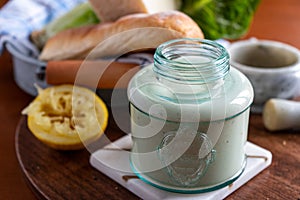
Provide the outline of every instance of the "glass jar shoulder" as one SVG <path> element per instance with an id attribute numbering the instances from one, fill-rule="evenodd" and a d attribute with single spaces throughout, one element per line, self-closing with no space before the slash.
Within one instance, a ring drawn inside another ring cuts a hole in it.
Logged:
<path id="1" fill-rule="evenodd" d="M 219 82 L 212 84 L 203 84 L 199 85 L 187 84 L 178 84 L 170 82 L 166 83 L 156 77 L 152 69 L 153 65 L 149 65 L 139 71 L 130 82 L 128 89 L 129 101 L 142 111 L 148 111 L 152 105 L 158 104 L 171 113 L 174 109 L 176 113 L 183 110 L 192 112 L 196 110 L 209 116 L 213 115 L 216 120 L 219 119 L 229 118 L 243 111 L 250 106 L 253 99 L 253 89 L 248 79 L 240 72 L 236 68 L 231 68 L 227 76 Z"/>
<path id="2" fill-rule="evenodd" d="M 252 85 L 247 77 L 241 72 L 232 66 L 230 69 L 230 73 L 226 76 L 225 80 L 225 84 L 224 86 L 227 100 L 228 104 L 228 111 L 231 115 L 235 115 L 241 112 L 250 107 L 254 97 L 254 93 Z"/>

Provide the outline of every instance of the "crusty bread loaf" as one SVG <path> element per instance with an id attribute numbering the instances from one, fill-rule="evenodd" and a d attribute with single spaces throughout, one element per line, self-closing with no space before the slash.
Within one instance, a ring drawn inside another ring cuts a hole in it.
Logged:
<path id="1" fill-rule="evenodd" d="M 143 0 L 89 0 L 90 4 L 91 4 L 94 11 L 99 18 L 103 22 L 111 22 L 116 20 L 123 16 L 131 14 L 140 13 L 147 13 L 147 10 L 145 6 L 142 1 Z"/>
<path id="2" fill-rule="evenodd" d="M 138 13 L 153 13 L 165 11 L 170 10 L 175 10 L 179 9 L 181 3 L 177 0 L 89 0 L 90 4 L 91 4 L 94 11 L 102 22 L 110 22 L 115 21 L 121 17 L 125 16 L 126 15 Z"/>
<path id="3" fill-rule="evenodd" d="M 202 32 L 198 25 L 189 17 L 184 13 L 177 11 L 168 11 L 152 14 L 132 14 L 121 18 L 115 22 L 71 29 L 61 32 L 55 36 L 48 40 L 39 58 L 44 61 L 52 60 L 75 59 L 85 59 L 88 55 L 88 59 L 115 56 L 119 56 L 126 53 L 134 51 L 140 51 L 146 49 L 153 49 L 162 43 L 169 40 L 179 38 L 202 38 L 204 37 Z"/>

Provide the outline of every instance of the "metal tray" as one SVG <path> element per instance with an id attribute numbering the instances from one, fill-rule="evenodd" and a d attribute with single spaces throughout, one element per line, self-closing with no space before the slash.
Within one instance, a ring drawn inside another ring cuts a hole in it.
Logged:
<path id="1" fill-rule="evenodd" d="M 14 77 L 15 81 L 20 88 L 27 93 L 33 96 L 37 96 L 37 90 L 34 85 L 37 85 L 42 88 L 45 88 L 50 86 L 46 81 L 45 76 L 46 78 L 46 65 L 48 64 L 39 60 L 28 52 L 23 46 L 14 41 L 6 41 L 5 46 L 9 52 L 12 56 Z M 95 89 L 96 93 L 101 97 L 108 106 L 111 106 L 111 100 L 113 89 Z M 114 89 L 114 93 L 121 97 L 119 101 L 115 103 L 115 106 L 128 106 L 127 93 L 126 89 Z"/>
<path id="2" fill-rule="evenodd" d="M 36 96 L 37 95 L 37 91 L 33 84 L 36 84 L 43 88 L 47 87 L 48 85 L 45 80 L 45 73 L 46 63 L 41 61 L 36 58 L 32 57 L 25 52 L 25 51 L 18 48 L 18 45 L 16 45 L 11 42 L 7 42 L 6 41 L 5 46 L 9 52 L 12 56 L 13 66 L 14 77 L 15 81 L 19 87 L 27 93 L 31 95 Z"/>

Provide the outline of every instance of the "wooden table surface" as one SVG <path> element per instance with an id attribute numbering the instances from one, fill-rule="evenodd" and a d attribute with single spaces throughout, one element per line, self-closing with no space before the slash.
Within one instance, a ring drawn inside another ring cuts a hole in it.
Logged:
<path id="1" fill-rule="evenodd" d="M 0 100 L 0 134 L 0 163 L 1 167 L 0 176 L 0 199 L 36 199 L 36 194 L 32 188 L 46 188 L 47 194 L 41 194 L 55 199 L 60 196 L 66 199 L 75 199 L 87 197 L 87 199 L 97 199 L 110 198 L 108 199 L 136 198 L 135 196 L 102 174 L 92 169 L 88 162 L 88 152 L 84 150 L 74 153 L 60 153 L 47 148 L 41 144 L 31 136 L 26 128 L 26 118 L 21 116 L 21 110 L 34 98 L 18 88 L 14 81 L 11 57 L 6 51 L 0 58 L 1 73 L 0 74 L 0 88 L 2 93 Z M 252 115 L 250 119 L 249 136 L 249 140 L 269 150 L 273 153 L 273 161 L 271 166 L 253 179 L 243 187 L 227 198 L 230 199 L 300 199 L 300 131 L 288 131 L 276 133 L 270 133 L 265 130 L 259 115 Z M 272 39 L 288 43 L 300 49 L 300 0 L 263 0 L 255 16 L 253 23 L 249 32 L 245 38 L 254 37 L 262 39 Z M 47 172 L 42 172 L 43 166 L 48 169 L 56 163 L 48 163 L 45 161 L 53 159 L 64 164 L 68 167 L 68 172 L 79 172 L 76 176 L 68 178 L 74 182 L 70 183 L 60 182 L 60 176 L 53 173 L 49 175 L 50 179 L 45 178 L 44 185 L 37 185 L 33 187 L 28 184 L 29 180 L 25 177 L 17 158 L 16 150 L 29 153 L 21 159 L 30 167 L 30 173 L 35 172 L 38 177 L 47 177 Z M 45 155 L 43 165 L 36 165 L 30 162 L 36 151 Z M 21 137 L 25 137 L 25 140 L 32 145 L 24 146 L 15 146 Z M 111 135 L 118 135 L 118 130 L 111 125 L 108 130 Z M 82 196 L 73 196 L 74 192 L 84 187 Z M 98 196 L 85 196 L 93 194 L 93 192 L 98 192 Z M 78 178 L 81 173 L 90 175 Z M 1 6 L 7 1 L 0 1 Z M 77 162 L 78 158 L 82 162 Z M 52 157 L 47 159 L 50 154 Z"/>

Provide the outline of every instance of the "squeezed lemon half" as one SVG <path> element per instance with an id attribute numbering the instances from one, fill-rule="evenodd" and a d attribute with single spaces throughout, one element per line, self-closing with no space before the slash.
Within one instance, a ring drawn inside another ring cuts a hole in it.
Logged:
<path id="1" fill-rule="evenodd" d="M 107 126 L 108 120 L 108 111 L 106 106 L 99 96 L 98 96 L 92 91 L 86 88 L 72 85 L 61 85 L 57 86 L 53 86 L 45 89 L 38 89 L 38 95 L 22 112 L 22 114 L 28 114 L 28 119 L 27 121 L 28 127 L 35 137 L 51 147 L 60 150 L 74 150 L 84 148 L 85 145 L 98 139 L 104 132 Z"/>

